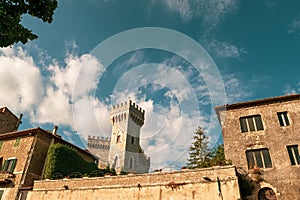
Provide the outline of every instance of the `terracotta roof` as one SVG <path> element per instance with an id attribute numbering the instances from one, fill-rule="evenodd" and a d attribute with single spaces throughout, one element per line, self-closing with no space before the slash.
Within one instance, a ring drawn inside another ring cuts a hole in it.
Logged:
<path id="1" fill-rule="evenodd" d="M 241 108 L 257 106 L 261 105 L 265 105 L 269 104 L 285 102 L 285 101 L 300 100 L 300 94 L 292 94 L 290 95 L 280 96 L 263 99 L 257 100 L 252 101 L 244 102 L 237 103 L 224 105 L 220 106 L 216 106 L 215 109 L 218 116 L 220 111 L 237 109 Z"/>

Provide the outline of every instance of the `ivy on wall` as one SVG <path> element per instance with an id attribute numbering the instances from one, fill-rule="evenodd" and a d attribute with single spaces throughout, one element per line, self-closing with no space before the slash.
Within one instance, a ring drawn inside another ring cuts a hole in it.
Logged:
<path id="1" fill-rule="evenodd" d="M 88 162 L 73 149 L 61 144 L 53 144 L 49 149 L 47 157 L 45 170 L 44 177 L 46 179 L 54 179 L 56 178 L 56 174 L 60 173 L 63 177 L 67 177 L 69 176 L 73 173 L 89 174 L 98 169 L 95 163 L 93 162 Z"/>

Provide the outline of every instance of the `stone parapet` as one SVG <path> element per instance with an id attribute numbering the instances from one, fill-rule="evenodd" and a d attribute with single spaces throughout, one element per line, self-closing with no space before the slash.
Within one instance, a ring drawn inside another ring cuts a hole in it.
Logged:
<path id="1" fill-rule="evenodd" d="M 158 173 L 107 177 L 72 179 L 55 180 L 35 181 L 33 191 L 28 193 L 28 200 L 41 199 L 53 200 L 58 198 L 63 199 L 81 199 L 85 200 L 92 199 L 133 199 L 185 199 L 218 199 L 222 196 L 224 200 L 232 200 L 240 198 L 238 183 L 238 180 L 234 166 L 228 166 L 224 167 L 216 167 L 203 169 L 179 171 L 168 173 Z"/>

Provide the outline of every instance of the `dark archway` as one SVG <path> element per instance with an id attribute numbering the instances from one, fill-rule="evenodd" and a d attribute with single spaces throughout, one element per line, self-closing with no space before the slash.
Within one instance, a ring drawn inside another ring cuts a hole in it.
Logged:
<path id="1" fill-rule="evenodd" d="M 277 198 L 275 192 L 270 188 L 267 187 L 260 189 L 258 193 L 258 200 L 277 200 Z"/>

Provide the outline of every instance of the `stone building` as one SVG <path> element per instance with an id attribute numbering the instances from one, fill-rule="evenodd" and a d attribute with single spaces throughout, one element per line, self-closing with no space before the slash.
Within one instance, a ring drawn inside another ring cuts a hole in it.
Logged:
<path id="1" fill-rule="evenodd" d="M 20 124 L 21 124 L 21 120 L 23 115 L 21 114 L 19 118 L 14 115 L 7 107 L 3 107 L 1 108 L 0 109 L 0 134 L 10 132 L 17 131 Z"/>
<path id="2" fill-rule="evenodd" d="M 248 171 L 257 184 L 252 195 L 247 198 L 262 200 L 268 199 L 289 200 L 299 199 L 300 195 L 300 159 L 298 146 L 300 145 L 300 96 L 299 94 L 271 98 L 216 107 L 216 112 L 222 127 L 225 153 L 226 158 L 231 160 L 234 165 Z"/>
<path id="3" fill-rule="evenodd" d="M 146 155 L 140 145 L 140 130 L 144 123 L 145 117 L 145 111 L 137 105 L 130 100 L 127 102 L 123 103 L 113 106 L 110 116 L 110 118 L 112 125 L 112 131 L 110 144 L 109 157 L 109 161 L 110 165 L 118 171 L 124 170 L 125 172 L 144 173 L 148 172 L 150 167 L 150 158 L 146 156 Z"/>
<path id="4" fill-rule="evenodd" d="M 88 150 L 98 157 L 99 159 L 100 166 L 105 167 L 108 165 L 113 168 L 118 172 L 122 171 L 136 173 L 145 173 L 149 171 L 150 165 L 150 158 L 146 156 L 146 155 L 140 145 L 140 130 L 144 123 L 145 117 L 145 111 L 137 105 L 130 100 L 129 101 L 113 106 L 110 116 L 112 127 L 111 139 L 106 139 L 98 137 L 97 138 L 89 136 L 88 139 Z M 109 147 L 107 146 L 109 142 Z"/>
<path id="5" fill-rule="evenodd" d="M 53 131 L 47 131 L 40 128 L 36 128 L 19 131 L 17 131 L 18 126 L 20 123 L 20 118 L 18 118 L 6 108 L 0 108 L 1 113 L 0 116 L 0 122 L 2 125 L 0 128 L 0 163 L 1 167 L 0 176 L 0 199 L 5 200 L 18 199 L 22 200 L 26 198 L 28 191 L 32 189 L 34 180 L 39 180 L 43 179 L 43 174 L 48 150 L 51 144 L 59 143 L 70 147 L 76 150 L 84 158 L 89 161 L 96 161 L 96 158 L 88 152 L 64 140 L 56 133 L 57 127 Z"/>
<path id="6" fill-rule="evenodd" d="M 88 135 L 87 147 L 89 151 L 90 152 L 97 157 L 98 161 L 98 167 L 101 169 L 106 168 L 108 164 L 109 151 L 110 147 L 110 138 L 106 137 L 106 138 L 98 136 L 97 137 Z"/>

